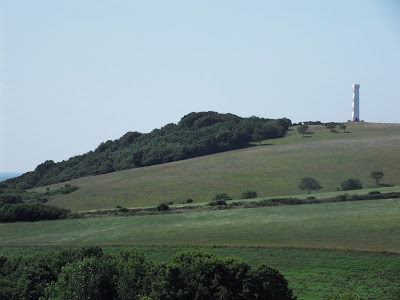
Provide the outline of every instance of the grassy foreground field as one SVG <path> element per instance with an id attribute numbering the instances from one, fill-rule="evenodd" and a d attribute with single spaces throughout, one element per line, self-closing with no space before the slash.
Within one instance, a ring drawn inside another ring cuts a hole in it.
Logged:
<path id="1" fill-rule="evenodd" d="M 295 127 L 285 138 L 266 141 L 264 145 L 176 162 L 79 179 L 68 182 L 81 188 L 70 195 L 63 195 L 49 203 L 77 211 L 112 208 L 117 206 L 128 207 L 154 206 L 167 201 L 183 201 L 191 197 L 197 203 L 210 201 L 215 193 L 226 192 L 234 198 L 239 198 L 242 191 L 253 190 L 261 197 L 292 195 L 299 194 L 298 186 L 302 177 L 311 176 L 319 180 L 323 188 L 320 192 L 334 192 L 342 180 L 351 177 L 359 177 L 365 187 L 375 186 L 375 182 L 368 176 L 373 169 L 383 171 L 385 175 L 381 182 L 390 185 L 400 185 L 400 124 L 347 123 L 346 132 L 332 133 L 323 126 L 309 126 L 313 133 L 304 138 L 296 132 Z M 51 186 L 52 189 L 64 184 Z M 43 191 L 44 187 L 35 190 Z"/>

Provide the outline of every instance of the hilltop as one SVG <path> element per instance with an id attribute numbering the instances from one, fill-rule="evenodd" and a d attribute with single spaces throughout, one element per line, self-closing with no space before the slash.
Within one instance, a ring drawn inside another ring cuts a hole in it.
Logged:
<path id="1" fill-rule="evenodd" d="M 309 131 L 313 133 L 304 137 L 296 132 L 296 127 L 291 127 L 284 138 L 272 139 L 260 143 L 254 143 L 252 147 L 179 161 L 96 176 L 91 176 L 70 181 L 67 183 L 80 187 L 76 192 L 56 198 L 48 203 L 77 211 L 123 207 L 136 207 L 151 206 L 170 201 L 184 201 L 190 197 L 196 204 L 210 201 L 216 193 L 226 192 L 235 199 L 239 198 L 242 192 L 249 190 L 257 191 L 259 197 L 294 195 L 302 193 L 298 188 L 301 178 L 307 176 L 315 177 L 323 187 L 322 192 L 331 192 L 336 190 L 341 180 L 351 177 L 359 178 L 366 188 L 375 186 L 375 182 L 368 176 L 373 169 L 383 171 L 385 175 L 381 182 L 386 185 L 400 185 L 400 169 L 398 165 L 400 149 L 400 124 L 346 123 L 346 132 L 338 131 L 333 133 L 323 125 L 311 125 Z M 58 188 L 65 183 L 51 186 L 50 189 Z M 40 187 L 37 191 L 44 191 Z"/>
<path id="2" fill-rule="evenodd" d="M 191 113 L 183 117 L 178 124 L 168 124 L 147 134 L 136 132 L 129 132 L 120 138 L 113 141 L 109 140 L 100 144 L 95 150 L 58 163 L 48 160 L 41 164 L 32 172 L 25 173 L 17 178 L 8 180 L 6 184 L 14 188 L 25 189 L 62 182 L 91 175 L 105 174 L 128 169 L 137 168 L 160 164 L 237 149 L 248 147 L 249 143 L 267 139 L 284 137 L 292 121 L 285 118 L 275 120 L 255 117 L 242 118 L 232 114 L 221 114 L 214 112 L 200 112 L 198 113 Z"/>

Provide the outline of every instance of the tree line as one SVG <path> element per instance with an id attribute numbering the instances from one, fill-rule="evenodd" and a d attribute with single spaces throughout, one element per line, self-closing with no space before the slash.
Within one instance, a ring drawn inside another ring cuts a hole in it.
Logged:
<path id="1" fill-rule="evenodd" d="M 254 267 L 239 259 L 233 258 L 220 258 L 212 254 L 201 251 L 176 253 L 169 264 L 157 264 L 148 259 L 141 253 L 133 249 L 122 250 L 115 254 L 105 254 L 101 248 L 97 247 L 84 248 L 55 250 L 41 252 L 31 255 L 12 257 L 0 255 L 0 299 L 95 299 L 99 300 L 126 299 L 280 299 L 296 299 L 288 285 L 287 281 L 279 271 L 264 264 Z"/>
<path id="2" fill-rule="evenodd" d="M 62 182 L 86 176 L 103 174 L 122 170 L 171 162 L 205 155 L 247 147 L 252 142 L 260 142 L 267 139 L 284 137 L 292 123 L 288 118 L 274 119 L 269 119 L 254 117 L 244 118 L 231 114 L 221 114 L 214 112 L 200 112 L 198 113 L 191 113 L 183 117 L 178 124 L 168 124 L 160 129 L 155 129 L 149 133 L 145 134 L 138 132 L 128 132 L 120 138 L 113 141 L 109 140 L 100 144 L 96 149 L 85 154 L 76 156 L 64 161 L 57 163 L 51 160 L 46 161 L 38 166 L 32 171 L 15 178 L 7 180 L 5 183 L 19 189 L 25 189 Z"/>

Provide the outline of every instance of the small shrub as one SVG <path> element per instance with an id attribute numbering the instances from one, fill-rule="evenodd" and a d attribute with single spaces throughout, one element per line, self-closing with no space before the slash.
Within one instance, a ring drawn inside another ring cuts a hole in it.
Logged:
<path id="1" fill-rule="evenodd" d="M 231 197 L 225 193 L 218 193 L 214 196 L 213 200 L 232 200 L 232 197 Z"/>
<path id="2" fill-rule="evenodd" d="M 257 198 L 257 192 L 253 191 L 246 191 L 241 194 L 241 199 L 252 199 Z"/>
<path id="3" fill-rule="evenodd" d="M 169 209 L 169 208 L 168 204 L 164 203 L 163 203 L 159 205 L 158 205 L 156 209 L 158 211 L 168 211 Z"/>
<path id="4" fill-rule="evenodd" d="M 64 189 L 63 187 L 60 188 L 60 192 L 63 194 L 69 194 L 79 189 L 79 187 L 77 186 L 73 186 L 69 184 L 66 184 Z"/>
<path id="5" fill-rule="evenodd" d="M 398 192 L 391 192 L 386 194 L 386 199 L 396 198 L 400 198 L 400 193 Z"/>
<path id="6" fill-rule="evenodd" d="M 207 204 L 209 206 L 214 206 L 227 205 L 226 201 L 224 200 L 217 200 L 213 201 Z"/>
<path id="7" fill-rule="evenodd" d="M 186 200 L 186 203 L 193 203 L 193 199 L 190 198 Z"/>
<path id="8" fill-rule="evenodd" d="M 38 203 L 47 203 L 48 202 L 48 198 L 44 197 L 40 198 L 39 198 L 35 201 Z"/>
<path id="9" fill-rule="evenodd" d="M 372 191 L 367 194 L 372 195 L 382 194 L 378 191 Z"/>
<path id="10" fill-rule="evenodd" d="M 347 194 L 343 194 L 345 195 L 339 195 L 334 198 L 338 201 L 347 201 Z"/>
<path id="11" fill-rule="evenodd" d="M 363 188 L 361 183 L 359 179 L 355 178 L 351 178 L 344 180 L 340 183 L 340 187 L 342 191 L 350 190 L 354 190 L 361 189 Z"/>

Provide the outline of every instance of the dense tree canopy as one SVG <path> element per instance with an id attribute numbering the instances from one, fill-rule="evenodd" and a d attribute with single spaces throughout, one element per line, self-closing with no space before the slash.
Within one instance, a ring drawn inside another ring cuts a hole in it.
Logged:
<path id="1" fill-rule="evenodd" d="M 168 124 L 160 129 L 155 129 L 149 133 L 129 132 L 119 139 L 102 143 L 93 151 L 73 157 L 68 160 L 57 163 L 49 160 L 41 164 L 33 171 L 16 178 L 10 179 L 5 183 L 23 189 L 52 184 L 90 175 L 95 175 L 133 168 L 165 163 L 205 155 L 247 147 L 250 142 L 258 142 L 267 139 L 283 137 L 291 124 L 291 120 L 284 118 L 276 120 L 253 117 L 247 118 L 242 118 L 232 114 L 221 114 L 214 112 L 201 112 L 197 113 L 191 113 L 183 117 L 178 124 Z"/>
<path id="2" fill-rule="evenodd" d="M 143 254 L 132 249 L 124 250 L 112 255 L 104 254 L 101 248 L 97 247 L 64 250 L 40 252 L 33 255 L 14 257 L 0 256 L 0 299 L 105 299 L 109 300 L 118 299 L 248 299 L 295 299 L 285 279 L 279 271 L 265 265 L 252 268 L 249 264 L 241 260 L 233 258 L 219 258 L 212 254 L 204 252 L 185 252 L 176 254 L 170 264 L 156 264 L 146 258 Z"/>

